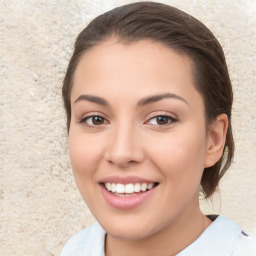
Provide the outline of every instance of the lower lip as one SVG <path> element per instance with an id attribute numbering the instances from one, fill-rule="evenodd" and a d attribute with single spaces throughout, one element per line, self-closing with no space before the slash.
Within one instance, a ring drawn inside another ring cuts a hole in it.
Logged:
<path id="1" fill-rule="evenodd" d="M 151 197 L 154 192 L 156 188 L 156 187 L 153 188 L 145 192 L 135 193 L 134 195 L 128 196 L 118 196 L 112 193 L 105 189 L 105 187 L 101 185 L 102 193 L 104 198 L 112 207 L 123 210 L 127 210 L 132 209 L 141 205 Z"/>

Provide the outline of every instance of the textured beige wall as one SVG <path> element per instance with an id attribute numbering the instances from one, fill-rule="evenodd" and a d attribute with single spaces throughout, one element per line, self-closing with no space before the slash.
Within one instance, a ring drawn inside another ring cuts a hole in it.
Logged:
<path id="1" fill-rule="evenodd" d="M 0 109 L 1 121 L 0 156 L 0 255 L 51 255 L 58 255 L 63 244 L 70 236 L 94 221 L 78 193 L 74 183 L 68 157 L 64 115 L 60 95 L 61 82 L 72 51 L 73 43 L 78 32 L 96 15 L 113 7 L 131 1 L 89 0 L 63 1 L 51 0 L 0 0 Z M 221 213 L 235 220 L 248 232 L 256 235 L 256 145 L 255 127 L 256 123 L 256 30 L 256 0 L 170 0 L 161 2 L 170 4 L 190 13 L 201 20 L 212 29 L 223 45 L 234 87 L 234 111 L 233 122 L 236 145 L 236 151 L 234 164 L 221 183 L 221 191 L 210 203 L 201 202 L 206 213 Z"/>

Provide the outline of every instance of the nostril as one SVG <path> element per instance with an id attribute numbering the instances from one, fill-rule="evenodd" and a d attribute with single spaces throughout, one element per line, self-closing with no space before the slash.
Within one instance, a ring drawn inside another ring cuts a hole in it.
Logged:
<path id="1" fill-rule="evenodd" d="M 112 165 L 115 165 L 121 168 L 125 168 L 130 166 L 133 165 L 137 164 L 141 161 L 139 161 L 135 159 L 131 159 L 134 158 L 134 157 L 126 155 L 116 154 L 117 155 L 112 155 L 108 157 L 106 157 L 107 162 Z"/>

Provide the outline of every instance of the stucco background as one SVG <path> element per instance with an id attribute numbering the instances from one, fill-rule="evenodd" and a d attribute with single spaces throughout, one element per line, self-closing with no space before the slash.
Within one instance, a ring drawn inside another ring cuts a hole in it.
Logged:
<path id="1" fill-rule="evenodd" d="M 61 248 L 68 238 L 94 221 L 77 190 L 73 179 L 68 157 L 64 113 L 61 100 L 61 84 L 68 61 L 71 55 L 74 41 L 77 35 L 93 17 L 116 6 L 133 1 L 101 0 L 36 0 L 0 0 L 0 127 L 1 131 L 0 138 L 0 255 L 59 255 Z M 211 201 L 201 203 L 205 213 L 221 213 L 239 223 L 246 232 L 256 235 L 256 137 L 255 133 L 256 117 L 256 0 L 170 0 L 161 2 L 175 6 L 193 15 L 206 24 L 215 34 L 223 46 L 226 56 L 234 89 L 233 127 L 236 144 L 236 151 L 233 165 L 221 182 L 220 190 Z"/>

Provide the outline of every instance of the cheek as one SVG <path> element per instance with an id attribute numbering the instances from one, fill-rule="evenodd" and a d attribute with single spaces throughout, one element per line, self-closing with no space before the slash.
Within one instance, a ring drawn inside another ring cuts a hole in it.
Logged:
<path id="1" fill-rule="evenodd" d="M 151 155 L 155 165 L 157 165 L 159 170 L 161 170 L 163 175 L 165 176 L 167 181 L 172 180 L 176 187 L 183 184 L 183 182 L 187 184 L 196 183 L 200 182 L 201 176 L 204 169 L 204 163 L 206 151 L 206 140 L 204 136 L 204 131 L 199 131 L 195 128 L 190 127 L 189 132 L 185 131 L 180 131 L 176 133 L 171 134 L 166 137 L 159 140 L 159 139 L 153 143 L 154 147 L 152 147 Z"/>
<path id="2" fill-rule="evenodd" d="M 95 185 L 96 176 L 96 172 L 100 159 L 101 151 L 100 146 L 99 148 L 100 143 L 95 143 L 91 136 L 87 136 L 81 132 L 77 131 L 71 129 L 69 136 L 69 151 L 70 157 L 74 178 L 81 195 L 90 209 L 94 209 L 94 202 L 93 198 L 95 198 L 95 194 L 97 193 Z"/>
<path id="3" fill-rule="evenodd" d="M 87 136 L 78 132 L 71 130 L 69 136 L 69 151 L 71 163 L 74 175 L 77 183 L 82 183 L 87 182 L 87 183 L 93 179 L 93 175 L 96 168 L 99 163 L 101 156 L 102 148 L 99 143 L 95 143 L 95 141 L 92 137 L 94 136 Z"/>

